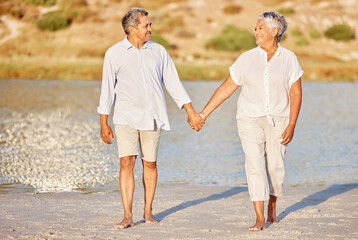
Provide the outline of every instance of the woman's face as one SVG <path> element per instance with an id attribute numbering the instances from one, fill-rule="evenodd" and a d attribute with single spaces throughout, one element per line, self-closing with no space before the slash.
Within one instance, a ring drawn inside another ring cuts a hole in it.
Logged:
<path id="1" fill-rule="evenodd" d="M 258 21 L 255 28 L 255 34 L 256 44 L 260 46 L 265 46 L 273 43 L 276 42 L 276 38 L 275 37 L 277 33 L 277 29 L 274 29 L 272 32 L 271 30 L 267 25 L 263 19 L 262 19 Z"/>

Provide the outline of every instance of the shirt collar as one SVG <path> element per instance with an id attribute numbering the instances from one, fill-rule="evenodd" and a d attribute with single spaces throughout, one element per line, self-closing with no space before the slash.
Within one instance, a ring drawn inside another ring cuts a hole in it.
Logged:
<path id="1" fill-rule="evenodd" d="M 281 53 L 281 48 L 282 48 L 280 44 L 278 42 L 278 47 L 276 53 L 275 51 L 274 57 L 277 56 L 279 56 Z M 258 47 L 259 53 L 266 56 L 267 54 L 268 53 L 259 46 Z"/>
<path id="2" fill-rule="evenodd" d="M 128 40 L 127 36 L 126 36 L 123 41 L 124 41 L 124 45 L 126 50 L 128 50 L 133 47 L 135 48 L 135 46 Z M 145 43 L 141 48 L 142 49 L 152 49 L 151 43 L 153 42 L 151 41 L 149 41 Z"/>

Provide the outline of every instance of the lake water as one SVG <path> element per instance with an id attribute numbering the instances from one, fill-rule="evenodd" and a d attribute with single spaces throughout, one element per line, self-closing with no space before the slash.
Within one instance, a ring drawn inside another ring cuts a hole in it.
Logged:
<path id="1" fill-rule="evenodd" d="M 99 137 L 99 117 L 96 111 L 100 90 L 100 81 L 52 81 L 0 80 L 0 192 L 33 191 L 39 192 L 86 191 L 118 191 L 118 182 L 119 162 L 117 155 L 116 144 L 108 145 L 102 143 Z M 294 186 L 357 182 L 358 164 L 358 83 L 303 83 L 303 103 L 293 142 L 289 144 L 285 165 L 286 171 L 285 184 Z M 193 132 L 187 124 L 185 111 L 178 109 L 171 98 L 167 96 L 168 110 L 172 131 L 163 131 L 161 136 L 158 161 L 159 185 L 186 184 L 245 185 L 246 181 L 244 166 L 244 156 L 237 133 L 235 116 L 238 94 L 237 92 L 211 115 L 200 133 Z M 199 112 L 221 82 L 183 82 L 193 101 L 194 106 Z M 136 185 L 141 186 L 141 162 L 138 158 L 135 169 Z"/>

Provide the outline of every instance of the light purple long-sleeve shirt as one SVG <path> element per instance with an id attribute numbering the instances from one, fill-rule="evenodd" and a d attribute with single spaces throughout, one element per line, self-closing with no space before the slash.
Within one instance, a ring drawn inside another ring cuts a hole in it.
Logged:
<path id="1" fill-rule="evenodd" d="M 139 130 L 154 130 L 154 120 L 158 127 L 165 130 L 170 130 L 165 98 L 162 86 L 163 84 L 180 109 L 184 104 L 192 102 L 180 80 L 173 62 L 165 48 L 158 44 L 148 40 L 139 50 L 131 44 L 126 38 L 108 49 L 105 55 L 103 69 L 102 85 L 101 89 L 100 102 L 97 110 L 99 114 L 110 115 L 113 104 L 114 106 L 114 113 L 113 120 L 114 124 L 126 125 Z"/>

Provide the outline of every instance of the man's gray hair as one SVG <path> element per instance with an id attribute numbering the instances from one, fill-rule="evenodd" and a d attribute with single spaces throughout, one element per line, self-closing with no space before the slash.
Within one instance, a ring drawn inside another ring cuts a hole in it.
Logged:
<path id="1" fill-rule="evenodd" d="M 287 24 L 288 25 L 284 17 L 281 15 L 275 12 L 264 12 L 259 16 L 259 20 L 261 20 L 263 19 L 267 25 L 271 30 L 271 31 L 275 28 L 279 29 L 278 30 L 278 33 L 276 37 L 277 43 L 279 43 L 283 35 L 287 28 Z"/>
<path id="2" fill-rule="evenodd" d="M 148 16 L 148 12 L 145 9 L 141 8 L 132 8 L 128 10 L 128 11 L 125 15 L 122 20 L 122 26 L 127 36 L 128 34 L 129 36 L 129 27 L 131 26 L 135 28 L 137 28 L 137 27 L 140 22 L 139 17 L 145 15 L 143 16 Z"/>

